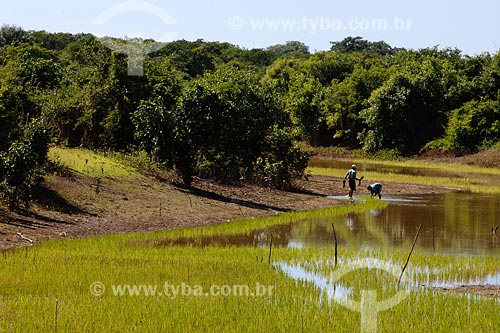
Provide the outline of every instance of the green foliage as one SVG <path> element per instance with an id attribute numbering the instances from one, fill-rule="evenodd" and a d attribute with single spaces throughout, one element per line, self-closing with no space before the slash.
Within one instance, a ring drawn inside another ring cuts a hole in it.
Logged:
<path id="1" fill-rule="evenodd" d="M 368 101 L 369 107 L 359 114 L 367 126 L 360 136 L 367 151 L 375 151 L 381 149 L 395 149 L 404 154 L 418 152 L 423 145 L 443 134 L 443 124 L 447 118 L 447 111 L 460 103 L 461 98 L 457 96 L 455 88 L 459 79 L 456 70 L 446 61 L 434 58 L 419 62 L 413 61 L 407 61 L 405 71 L 393 74 L 382 86 L 373 92 Z"/>
<path id="2" fill-rule="evenodd" d="M 427 148 L 438 148 L 442 150 L 450 150 L 458 152 L 475 152 L 481 149 L 486 149 L 491 147 L 500 141 L 500 101 L 472 101 L 465 104 L 461 107 L 452 111 L 446 132 L 443 138 L 428 145 Z"/>
<path id="3" fill-rule="evenodd" d="M 0 152 L 8 148 L 10 141 L 11 143 L 17 134 L 17 125 L 19 120 L 19 116 L 15 112 L 10 109 L 4 107 L 3 103 L 3 99 L 4 95 L 2 90 L 0 90 Z"/>
<path id="4" fill-rule="evenodd" d="M 400 49 L 394 48 L 385 42 L 381 41 L 375 42 L 371 42 L 366 40 L 359 36 L 355 37 L 347 37 L 341 41 L 335 42 L 330 42 L 331 46 L 331 51 L 342 53 L 365 52 L 380 56 L 393 55 L 402 50 Z"/>
<path id="5" fill-rule="evenodd" d="M 291 55 L 289 54 L 298 55 L 306 55 L 310 54 L 309 51 L 309 47 L 303 43 L 299 41 L 288 41 L 284 44 L 279 44 L 267 47 L 267 51 L 268 51 L 282 55 Z"/>
<path id="6" fill-rule="evenodd" d="M 58 59 L 58 55 L 55 52 L 47 50 L 38 46 L 33 46 L 25 44 L 17 46 L 9 46 L 4 50 L 8 56 L 5 66 L 1 71 L 7 75 L 6 81 L 11 85 L 17 85 L 22 86 L 24 90 L 29 89 L 49 89 L 53 88 L 59 84 L 61 73 L 61 64 Z"/>
<path id="7" fill-rule="evenodd" d="M 25 43 L 29 43 L 33 41 L 33 39 L 30 33 L 24 30 L 20 27 L 12 25 L 3 25 L 0 29 L 0 47 L 8 45 L 13 45 Z"/>
<path id="8" fill-rule="evenodd" d="M 282 189 L 290 189 L 293 187 L 292 180 L 303 176 L 309 161 L 309 154 L 300 150 L 294 143 L 293 137 L 289 131 L 275 127 L 272 132 L 266 138 L 264 151 L 262 156 L 258 158 L 255 164 L 256 179 L 271 187 Z"/>
<path id="9" fill-rule="evenodd" d="M 18 209 L 22 203 L 25 209 L 28 209 L 34 191 L 42 179 L 41 167 L 43 166 L 47 159 L 48 146 L 50 139 L 48 132 L 42 122 L 35 119 L 24 128 L 24 136 L 22 140 L 14 142 L 10 147 L 3 158 L 3 174 L 2 191 L 8 202 L 10 209 Z"/>
<path id="10" fill-rule="evenodd" d="M 155 160 L 172 164 L 175 156 L 174 145 L 174 115 L 172 111 L 167 109 L 160 99 L 155 101 L 143 101 L 133 115 L 133 121 L 135 128 L 135 138 L 140 145 L 140 147 L 153 156 Z"/>
<path id="11" fill-rule="evenodd" d="M 307 46 L 295 40 L 263 49 L 246 50 L 228 43 L 182 40 L 165 44 L 157 51 L 144 56 L 144 76 L 130 76 L 127 56 L 114 50 L 119 46 L 128 50 L 153 44 L 151 40 L 109 38 L 102 40 L 87 34 L 48 33 L 44 31 L 26 31 L 16 26 L 3 26 L 0 31 L 0 151 L 6 151 L 12 143 L 22 137 L 22 124 L 32 118 L 43 118 L 55 143 L 125 152 L 143 150 L 167 167 L 175 167 L 189 184 L 193 175 L 212 177 L 224 182 L 236 183 L 241 179 L 255 179 L 255 163 L 264 156 L 267 142 L 277 128 L 313 146 L 362 147 L 373 155 L 379 151 L 405 155 L 419 152 L 425 145 L 448 149 L 470 151 L 496 144 L 496 119 L 490 120 L 489 103 L 500 100 L 500 54 L 469 57 L 454 49 L 429 48 L 418 50 L 397 49 L 383 42 L 371 42 L 359 37 L 349 37 L 339 42 L 333 42 L 331 51 L 310 54 Z M 113 45 L 113 51 L 105 45 Z"/>
<path id="12" fill-rule="evenodd" d="M 154 53 L 154 56 L 167 56 L 177 70 L 184 72 L 189 77 L 194 78 L 203 74 L 208 71 L 215 69 L 216 65 L 225 52 L 236 48 L 236 47 L 228 43 L 205 42 L 204 40 L 200 39 L 193 42 L 183 40 L 175 41 L 167 44 L 164 48 Z"/>
<path id="13" fill-rule="evenodd" d="M 333 80 L 338 82 L 342 81 L 352 73 L 358 60 L 353 56 L 345 54 L 340 54 L 332 52 L 318 52 L 311 56 L 303 64 L 304 72 L 318 79 L 322 86 L 327 86 L 331 84 Z"/>
<path id="14" fill-rule="evenodd" d="M 355 68 L 351 75 L 341 82 L 334 82 L 323 89 L 321 99 L 321 108 L 325 118 L 326 125 L 333 133 L 331 139 L 331 143 L 344 145 L 350 147 L 357 147 L 359 143 L 357 135 L 365 128 L 360 120 L 360 112 L 368 106 L 368 100 L 371 94 L 385 82 L 389 76 L 388 70 L 380 66 L 375 65 L 369 68 L 359 66 Z"/>
<path id="15" fill-rule="evenodd" d="M 193 156 L 198 164 L 197 170 L 201 175 L 215 178 L 224 182 L 238 182 L 251 168 L 252 164 L 261 153 L 264 138 L 277 117 L 277 111 L 272 100 L 260 86 L 258 73 L 248 70 L 240 69 L 230 66 L 222 66 L 215 71 L 194 82 L 185 89 L 176 113 L 177 129 L 177 139 L 183 152 L 188 156 Z M 188 171 L 194 170 L 189 166 Z"/>
<path id="16" fill-rule="evenodd" d="M 483 67 L 483 73 L 481 77 L 481 84 L 482 92 L 487 98 L 491 99 L 496 100 L 500 99 L 500 51 Z"/>
<path id="17" fill-rule="evenodd" d="M 321 118 L 319 104 L 318 94 L 321 86 L 318 80 L 312 77 L 308 77 L 301 73 L 297 73 L 292 76 L 288 94 L 286 97 L 285 111 L 290 115 L 291 124 L 299 130 L 303 137 L 309 141 L 314 145 L 317 145 L 320 141 L 318 132 L 322 125 L 323 118 Z"/>

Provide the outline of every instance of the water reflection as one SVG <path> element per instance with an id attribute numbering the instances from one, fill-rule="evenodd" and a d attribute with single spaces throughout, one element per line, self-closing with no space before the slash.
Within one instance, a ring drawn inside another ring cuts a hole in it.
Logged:
<path id="1" fill-rule="evenodd" d="M 349 298 L 353 293 L 353 288 L 344 285 L 339 283 L 332 282 L 331 279 L 323 275 L 307 271 L 306 269 L 299 264 L 294 265 L 284 262 L 278 262 L 273 265 L 277 267 L 289 277 L 297 281 L 313 283 L 316 288 L 320 289 L 322 293 L 326 293 L 327 299 L 329 301 L 336 299 Z"/>
<path id="2" fill-rule="evenodd" d="M 310 247 L 334 247 L 332 223 L 335 225 L 339 246 L 363 248 L 409 248 L 418 228 L 422 223 L 422 229 L 416 247 L 425 251 L 441 253 L 470 254 L 500 254 L 500 235 L 492 233 L 492 228 L 500 223 L 500 196 L 467 194 L 461 193 L 448 193 L 415 197 L 383 197 L 388 203 L 387 208 L 380 210 L 372 210 L 361 213 L 334 217 L 308 219 L 292 224 L 287 224 L 250 232 L 245 234 L 216 236 L 201 238 L 182 238 L 171 241 L 166 241 L 160 245 L 228 246 L 268 246 L 272 233 L 274 246 L 299 248 Z M 345 200 L 344 196 L 331 200 Z"/>
<path id="3" fill-rule="evenodd" d="M 500 220 L 500 196 L 472 195 L 460 193 L 444 194 L 405 198 L 391 197 L 384 198 L 388 203 L 388 208 L 381 210 L 372 210 L 362 213 L 324 219 L 307 220 L 293 225 L 291 229 L 287 231 L 289 241 L 304 246 L 324 247 L 332 245 L 333 233 L 331 229 L 331 223 L 335 224 L 340 244 L 344 246 L 382 248 L 400 247 L 412 241 L 419 225 L 422 224 L 422 230 L 416 247 L 429 251 L 435 251 L 443 253 L 475 253 L 479 254 L 494 253 L 500 253 L 500 240 L 491 232 L 491 228 L 498 224 Z"/>
<path id="4" fill-rule="evenodd" d="M 311 283 L 321 291 L 320 300 L 325 293 L 328 301 L 344 299 L 350 299 L 353 294 L 353 288 L 337 282 L 332 281 L 332 279 L 320 273 L 315 273 L 308 270 L 302 264 L 291 264 L 284 262 L 278 262 L 273 265 L 280 269 L 286 275 L 294 280 L 304 283 Z M 500 287 L 500 271 L 490 274 L 485 277 L 472 278 L 468 280 L 459 277 L 455 278 L 450 277 L 446 279 L 430 280 L 428 268 L 414 267 L 413 272 L 418 276 L 411 279 L 404 279 L 404 285 L 409 289 L 429 288 L 448 289 L 460 287 L 489 286 Z"/>

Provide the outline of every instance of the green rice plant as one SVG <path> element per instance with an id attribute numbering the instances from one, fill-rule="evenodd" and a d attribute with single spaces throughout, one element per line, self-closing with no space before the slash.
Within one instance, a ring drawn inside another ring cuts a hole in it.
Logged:
<path id="1" fill-rule="evenodd" d="M 500 193 L 500 187 L 488 184 L 480 183 L 478 181 L 468 178 L 429 177 L 423 176 L 394 173 L 386 173 L 367 171 L 362 174 L 367 179 L 375 179 L 380 182 L 395 182 L 412 184 L 436 186 L 445 187 L 454 190 L 459 190 L 472 193 L 497 194 Z M 308 167 L 307 172 L 316 175 L 336 177 L 343 177 L 345 170 L 336 168 L 328 168 Z"/>
<path id="2" fill-rule="evenodd" d="M 340 246 L 338 266 L 334 264 L 333 248 L 295 248 L 275 247 L 272 251 L 271 264 L 267 263 L 270 248 L 255 246 L 158 246 L 163 240 L 243 234 L 280 224 L 293 223 L 306 218 L 326 219 L 338 215 L 385 207 L 386 202 L 370 198 L 363 198 L 364 202 L 304 212 L 288 213 L 257 219 L 244 219 L 203 228 L 190 228 L 121 235 L 109 235 L 86 239 L 65 239 L 44 241 L 32 247 L 18 248 L 0 254 L 0 332 L 214 332 L 361 332 L 361 313 L 344 307 L 312 279 L 291 276 L 280 267 L 280 263 L 299 266 L 305 271 L 328 280 L 337 269 L 366 258 L 389 263 L 394 267 L 402 267 L 407 257 L 410 244 L 404 243 L 401 249 L 374 249 Z M 363 290 L 375 290 L 379 302 L 391 297 L 401 288 L 411 291 L 409 296 L 390 308 L 376 313 L 377 332 L 497 332 L 500 325 L 499 300 L 466 294 L 446 293 L 432 286 L 436 283 L 466 283 L 499 273 L 497 255 L 464 256 L 427 253 L 416 248 L 403 277 L 403 283 L 399 286 L 395 276 L 375 267 L 354 270 L 334 282 L 351 289 L 350 297 L 358 303 L 363 296 Z M 78 172 L 96 177 L 95 171 L 85 169 L 89 162 L 82 165 L 81 160 L 92 158 L 93 153 L 58 150 L 52 150 L 64 164 Z M 232 292 L 224 294 L 211 292 L 214 286 L 221 288 L 228 286 Z M 247 292 L 237 294 L 235 287 L 247 286 Z M 112 168 L 108 177 L 118 177 L 119 171 Z M 347 237 L 341 228 L 338 237 Z M 96 157 L 95 168 L 101 161 Z"/>
<path id="3" fill-rule="evenodd" d="M 355 159 L 336 159 L 335 161 L 354 163 L 360 165 L 365 164 L 378 165 L 391 168 L 399 168 L 404 167 L 404 168 L 427 169 L 438 170 L 448 172 L 479 174 L 496 175 L 500 175 L 500 169 L 496 168 L 489 168 L 465 164 L 435 162 L 423 160 L 387 160 L 365 159 L 353 158 Z M 322 159 L 322 161 L 328 161 L 328 159 Z"/>
<path id="4" fill-rule="evenodd" d="M 189 331 L 193 332 L 214 331 L 262 331 L 317 332 L 321 331 L 352 332 L 360 331 L 360 313 L 346 308 L 331 299 L 312 282 L 293 279 L 284 274 L 279 268 L 256 259 L 267 254 L 267 248 L 239 247 L 132 247 L 124 245 L 128 235 L 112 235 L 90 239 L 48 241 L 31 248 L 23 248 L 6 252 L 1 256 L 0 281 L 0 331 L 19 332 L 33 331 L 86 332 L 105 331 L 109 332 L 138 331 Z M 497 301 L 478 297 L 447 294 L 430 289 L 412 288 L 410 296 L 399 304 L 378 314 L 378 332 L 442 332 L 467 331 L 496 332 L 499 322 Z M 472 276 L 496 268 L 496 258 L 492 256 L 469 257 L 432 255 L 416 251 L 412 257 L 407 273 L 413 274 L 420 265 L 437 265 L 436 275 L 457 274 L 466 267 Z M 332 249 L 298 249 L 276 248 L 273 255 L 274 261 L 302 263 L 308 269 L 326 275 L 333 271 Z M 353 288 L 352 298 L 359 300 L 361 288 L 377 290 L 378 302 L 394 294 L 395 277 L 382 273 L 374 274 L 369 270 L 361 270 L 345 276 L 341 282 Z M 272 292 L 260 295 L 209 295 L 167 294 L 163 287 L 167 283 L 171 286 L 201 286 L 204 291 L 215 285 L 272 286 Z M 390 261 L 395 265 L 403 263 L 406 253 L 343 248 L 339 265 L 367 256 Z M 160 288 L 150 293 L 116 293 L 116 285 L 151 285 Z M 98 281 L 106 288 L 104 293 L 94 297 L 90 288 Z"/>

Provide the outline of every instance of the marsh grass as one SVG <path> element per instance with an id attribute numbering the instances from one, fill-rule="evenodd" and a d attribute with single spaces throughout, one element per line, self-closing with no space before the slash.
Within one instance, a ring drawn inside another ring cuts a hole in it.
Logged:
<path id="1" fill-rule="evenodd" d="M 367 163 L 384 165 L 394 167 L 402 167 L 424 169 L 429 169 L 462 173 L 488 174 L 491 175 L 500 175 L 500 169 L 496 168 L 490 168 L 482 167 L 471 165 L 455 163 L 437 163 L 429 161 L 421 160 L 423 161 L 416 160 L 394 161 L 361 160 L 358 163 L 366 162 Z"/>
<path id="2" fill-rule="evenodd" d="M 471 178 L 463 177 L 465 178 L 431 177 L 394 173 L 386 173 L 367 171 L 361 174 L 367 179 L 375 179 L 379 182 L 395 182 L 413 184 L 446 187 L 452 189 L 473 193 L 496 194 L 500 193 L 500 187 L 489 184 Z M 339 177 L 345 173 L 345 170 L 337 168 L 308 167 L 307 172 L 312 174 L 326 176 Z M 500 175 L 500 170 L 491 169 L 487 169 L 482 173 L 497 176 L 495 175 Z M 454 169 L 449 169 L 454 171 L 458 171 Z"/>
<path id="3" fill-rule="evenodd" d="M 160 240 L 187 237 L 240 234 L 275 225 L 294 222 L 305 218 L 326 217 L 382 207 L 383 201 L 367 199 L 365 204 L 356 204 L 306 212 L 290 213 L 258 219 L 245 219 L 204 228 L 166 230 L 149 233 L 110 235 L 87 239 L 48 240 L 33 247 L 18 248 L 0 254 L 0 332 L 175 332 L 360 332 L 360 314 L 327 299 L 327 295 L 312 282 L 292 279 L 273 264 L 279 262 L 301 265 L 308 271 L 327 277 L 333 272 L 334 255 L 332 248 L 311 248 L 297 249 L 278 247 L 273 249 L 272 264 L 267 264 L 268 247 L 249 246 L 235 247 L 156 246 Z M 404 276 L 412 293 L 406 300 L 386 311 L 378 313 L 378 332 L 498 332 L 500 321 L 498 300 L 465 295 L 449 295 L 419 286 L 429 284 L 433 281 L 463 281 L 498 272 L 498 256 L 459 256 L 425 253 L 416 249 Z M 114 164 L 112 160 L 86 151 L 68 151 L 53 147 L 50 155 L 77 172 L 93 177 L 99 176 L 102 166 L 107 177 L 132 177 L 135 171 Z M 257 284 L 274 287 L 272 294 L 241 296 L 166 296 L 162 288 L 165 283 L 176 285 L 202 286 L 204 291 L 212 285 L 246 285 L 252 288 Z M 358 300 L 362 289 L 376 290 L 380 300 L 391 296 L 397 288 L 395 278 L 389 274 L 363 268 L 344 276 L 340 282 L 353 289 L 353 297 Z M 341 247 L 339 251 L 339 267 L 360 258 L 376 258 L 402 267 L 407 255 L 407 248 L 394 251 Z M 113 293 L 113 285 L 144 285 L 158 286 L 157 293 L 118 296 Z M 101 296 L 93 296 L 89 288 L 98 280 L 107 288 Z"/>
<path id="4" fill-rule="evenodd" d="M 97 331 L 116 332 L 140 331 L 145 332 L 172 331 L 193 332 L 216 331 L 238 331 L 259 332 L 263 331 L 314 332 L 324 331 L 345 332 L 360 332 L 360 314 L 327 300 L 326 295 L 312 283 L 291 279 L 274 266 L 255 259 L 266 255 L 267 248 L 241 247 L 138 247 L 124 246 L 127 235 L 112 235 L 91 239 L 47 241 L 33 248 L 23 248 L 5 252 L 1 258 L 0 281 L 0 331 L 16 332 L 37 331 L 55 331 L 55 307 L 58 302 L 57 326 L 60 332 L 93 332 Z M 500 322 L 498 314 L 498 301 L 457 295 L 447 295 L 427 289 L 412 290 L 410 297 L 400 304 L 379 314 L 378 332 L 441 332 L 468 331 L 495 332 Z M 165 281 L 174 286 L 184 284 L 203 286 L 204 290 L 212 285 L 247 285 L 251 287 L 257 283 L 275 288 L 271 296 L 179 296 L 175 298 L 157 295 L 115 296 L 112 291 L 112 284 L 164 285 Z M 415 252 L 407 272 L 420 283 L 427 277 L 418 273 L 418 267 L 434 267 L 435 279 L 464 274 L 480 275 L 497 268 L 494 256 L 462 257 L 439 255 L 431 256 Z M 307 269 L 327 276 L 332 271 L 333 254 L 331 249 L 297 249 L 275 248 L 272 260 L 303 264 Z M 393 294 L 396 282 L 394 276 L 361 269 L 347 276 L 340 282 L 353 288 L 353 297 L 359 301 L 359 289 L 375 289 L 380 300 Z M 390 261 L 396 265 L 404 262 L 405 252 L 385 252 L 370 250 L 342 249 L 339 264 L 365 257 L 372 257 Z M 106 292 L 98 297 L 91 295 L 89 288 L 96 280 L 106 285 Z"/>

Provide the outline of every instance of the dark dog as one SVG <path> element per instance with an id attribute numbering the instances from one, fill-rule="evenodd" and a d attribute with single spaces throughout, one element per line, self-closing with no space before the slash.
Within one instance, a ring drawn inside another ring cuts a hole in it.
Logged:
<path id="1" fill-rule="evenodd" d="M 381 196 L 382 184 L 378 183 L 375 183 L 370 185 L 366 188 L 371 192 L 371 196 L 376 196 L 377 194 L 380 200 L 381 198 Z"/>

